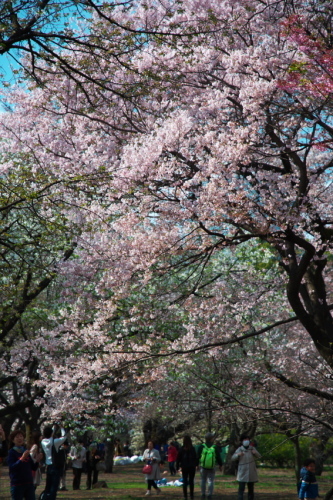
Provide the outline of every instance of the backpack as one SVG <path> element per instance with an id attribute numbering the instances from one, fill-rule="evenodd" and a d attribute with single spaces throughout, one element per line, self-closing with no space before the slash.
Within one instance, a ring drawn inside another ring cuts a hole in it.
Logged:
<path id="1" fill-rule="evenodd" d="M 65 450 L 60 446 L 57 452 L 53 440 L 52 447 L 52 465 L 56 468 L 62 470 L 64 470 L 66 462 L 66 455 Z"/>
<path id="2" fill-rule="evenodd" d="M 203 444 L 203 448 L 200 459 L 200 464 L 202 468 L 207 469 L 214 469 L 216 462 L 216 453 L 215 444 L 210 447 L 209 447 L 205 444 Z"/>

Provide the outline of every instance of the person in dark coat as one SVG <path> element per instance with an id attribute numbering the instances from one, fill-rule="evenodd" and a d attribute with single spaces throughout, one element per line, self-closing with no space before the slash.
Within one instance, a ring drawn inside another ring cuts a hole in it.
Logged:
<path id="1" fill-rule="evenodd" d="M 98 449 L 97 442 L 93 441 L 89 446 L 87 452 L 87 489 L 90 490 L 94 484 L 98 483 L 98 476 L 99 470 L 98 472 L 97 466 L 98 462 L 103 458 L 99 453 Z"/>
<path id="2" fill-rule="evenodd" d="M 190 499 L 194 499 L 194 480 L 196 468 L 199 464 L 198 458 L 190 436 L 186 435 L 183 440 L 183 445 L 180 449 L 178 453 L 176 465 L 177 471 L 181 468 L 183 480 L 183 489 L 184 499 L 188 499 L 187 492 L 187 488 L 189 485 L 190 495 Z"/>
<path id="3" fill-rule="evenodd" d="M 315 461 L 312 459 L 306 459 L 304 463 L 303 467 L 300 472 L 300 482 L 299 493 L 298 495 L 300 500 L 315 500 L 319 496 L 318 485 L 316 480 L 315 471 Z"/>
<path id="4" fill-rule="evenodd" d="M 30 450 L 27 450 L 24 444 L 25 442 L 25 433 L 21 430 L 16 430 L 11 434 L 10 439 L 14 446 L 9 450 L 7 462 L 8 461 L 11 491 L 11 496 L 12 500 L 35 500 L 35 489 L 32 471 L 37 470 L 39 462 L 42 458 L 42 454 L 37 454 L 35 462 L 30 455 Z"/>

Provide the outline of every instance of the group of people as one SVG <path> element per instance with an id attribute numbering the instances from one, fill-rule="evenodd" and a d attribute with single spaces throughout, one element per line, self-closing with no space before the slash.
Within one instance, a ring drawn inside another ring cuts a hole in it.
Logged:
<path id="1" fill-rule="evenodd" d="M 168 444 L 155 445 L 155 449 L 159 450 L 160 458 L 160 464 L 165 464 L 163 463 L 168 462 L 169 469 L 171 476 L 175 476 L 177 471 L 176 470 L 176 463 L 178 452 L 180 446 L 177 441 L 172 441 Z"/>
<path id="2" fill-rule="evenodd" d="M 98 444 L 93 440 L 86 446 L 82 440 L 70 448 L 68 444 L 68 434 L 64 428 L 56 426 L 45 426 L 41 440 L 34 436 L 29 448 L 25 447 L 25 433 L 21 430 L 14 430 L 10 436 L 11 447 L 7 451 L 7 443 L 3 429 L 0 424 L 0 462 L 6 455 L 9 470 L 12 500 L 35 500 L 35 490 L 40 481 L 40 464 L 42 460 L 46 468 L 46 480 L 45 489 L 39 498 L 43 500 L 55 500 L 59 488 L 66 491 L 66 469 L 67 457 L 70 458 L 73 470 L 73 489 L 80 489 L 82 471 L 87 472 L 87 489 L 91 489 L 92 485 L 98 482 L 98 471 L 97 464 L 102 458 L 103 450 L 99 449 Z M 223 465 L 219 449 L 214 443 L 214 435 L 208 432 L 205 437 L 205 442 L 195 449 L 189 436 L 185 436 L 181 448 L 177 443 L 171 442 L 166 451 L 171 475 L 175 475 L 177 471 L 181 471 L 183 480 L 183 496 L 187 500 L 189 491 L 190 499 L 194 499 L 194 480 L 196 471 L 200 469 L 201 481 L 201 500 L 212 499 L 214 489 L 215 473 L 216 465 L 221 470 Z M 255 460 L 261 456 L 247 435 L 242 435 L 240 445 L 232 456 L 232 460 L 237 461 L 238 466 L 237 479 L 239 483 L 238 492 L 238 500 L 243 500 L 246 484 L 248 489 L 248 500 L 254 500 L 254 484 L 258 479 Z M 165 458 L 159 450 L 155 448 L 153 442 L 149 441 L 148 446 L 143 455 L 143 460 L 147 466 L 144 468 L 147 487 L 146 495 L 152 495 L 152 488 L 157 494 L 161 491 L 156 483 L 161 477 L 160 465 Z M 318 496 L 318 487 L 315 475 L 315 461 L 307 458 L 300 473 L 300 481 L 298 487 L 298 495 L 300 500 L 315 500 Z"/>
<path id="3" fill-rule="evenodd" d="M 175 471 L 181 471 L 183 480 L 183 491 L 184 499 L 187 499 L 189 490 L 190 499 L 194 499 L 194 480 L 196 472 L 199 468 L 201 477 L 201 500 L 212 499 L 214 489 L 215 469 L 217 464 L 221 471 L 223 463 L 218 448 L 214 443 L 214 435 L 208 432 L 205 437 L 205 441 L 196 451 L 189 436 L 185 436 L 181 447 L 178 451 L 172 442 L 170 443 L 167 454 L 171 447 L 171 456 L 175 461 Z M 248 435 L 242 434 L 240 445 L 230 459 L 237 462 L 238 500 L 243 500 L 246 486 L 248 490 L 248 500 L 254 500 L 254 485 L 258 480 L 256 465 L 256 459 L 261 457 Z M 315 461 L 311 459 L 306 459 L 300 473 L 300 481 L 298 485 L 298 494 L 299 500 L 316 500 L 319 496 L 318 487 L 315 475 Z M 156 483 L 161 477 L 160 467 L 161 457 L 159 450 L 155 449 L 153 442 L 149 441 L 148 446 L 143 455 L 143 459 L 147 465 L 151 466 L 146 475 L 147 488 L 146 495 L 152 495 L 152 487 L 158 495 L 161 491 Z"/>
<path id="4" fill-rule="evenodd" d="M 68 434 L 63 427 L 55 425 L 44 427 L 43 436 L 34 435 L 28 448 L 26 447 L 24 431 L 19 429 L 12 432 L 9 440 L 12 445 L 7 452 L 7 443 L 4 432 L 0 425 L 0 459 L 6 455 L 9 469 L 11 498 L 15 500 L 36 500 L 35 490 L 41 481 L 41 463 L 45 468 L 46 478 L 44 492 L 38 497 L 42 500 L 55 500 L 59 488 L 66 491 L 66 470 L 69 462 L 73 468 L 73 490 L 80 490 L 81 477 L 83 470 L 87 473 L 87 489 L 91 489 L 94 484 L 98 482 L 98 474 L 99 470 L 97 465 L 103 457 L 103 451 L 96 442 L 92 440 L 86 447 L 81 439 L 77 444 L 69 447 Z"/>
<path id="5" fill-rule="evenodd" d="M 184 436 L 183 444 L 178 451 L 172 441 L 167 450 L 169 466 L 171 475 L 181 470 L 183 481 L 183 491 L 184 499 L 188 499 L 188 489 L 189 491 L 190 499 L 194 499 L 194 480 L 196 472 L 199 468 L 201 477 L 201 499 L 212 499 L 214 489 L 215 471 L 216 465 L 221 471 L 223 463 L 218 448 L 214 444 L 214 435 L 208 432 L 205 437 L 205 442 L 196 450 L 193 445 L 190 436 Z M 239 482 L 238 500 L 243 500 L 246 483 L 248 486 L 249 500 L 253 500 L 254 490 L 254 483 L 258 481 L 255 460 L 261 456 L 253 445 L 252 445 L 248 436 L 243 435 L 241 445 L 235 452 L 232 459 L 238 461 L 238 472 L 237 479 Z M 146 475 L 147 488 L 146 495 L 151 495 L 153 488 L 158 495 L 161 491 L 156 483 L 161 477 L 160 467 L 161 459 L 160 452 L 154 448 L 154 443 L 150 441 L 147 448 L 144 452 L 143 457 L 144 462 L 150 466 Z"/>

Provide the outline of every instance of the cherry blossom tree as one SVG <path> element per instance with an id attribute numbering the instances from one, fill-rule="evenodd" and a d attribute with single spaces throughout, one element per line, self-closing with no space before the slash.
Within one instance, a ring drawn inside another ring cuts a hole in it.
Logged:
<path id="1" fill-rule="evenodd" d="M 123 93 L 118 84 L 107 78 L 104 69 L 112 60 L 121 65 L 124 57 L 146 44 L 151 39 L 163 39 L 166 35 L 181 36 L 189 30 L 193 35 L 193 24 L 181 19 L 181 26 L 177 25 L 177 20 L 172 14 L 182 9 L 181 2 L 175 0 L 164 5 L 159 2 L 141 2 L 131 0 L 125 3 L 110 1 L 98 2 L 94 0 L 62 0 L 55 2 L 48 0 L 4 0 L 0 7 L 0 56 L 5 55 L 9 61 L 13 61 L 14 75 L 19 75 L 18 81 L 28 78 L 33 80 L 39 85 L 47 85 L 52 78 L 53 72 L 61 73 L 82 87 L 94 85 L 101 91 L 107 90 L 117 94 Z M 98 71 L 92 79 L 89 66 L 84 61 L 94 60 Z M 173 16 L 174 23 L 164 23 L 163 18 Z M 207 27 L 197 25 L 197 29 L 204 33 Z M 131 94 L 125 92 L 123 96 L 130 100 Z M 51 64 L 53 71 L 49 71 Z M 5 81 L 4 85 L 11 85 Z"/>
<path id="2" fill-rule="evenodd" d="M 71 221 L 80 221 L 82 227 L 75 238 L 77 258 L 62 264 L 61 271 L 65 286 L 62 311 L 52 317 L 55 327 L 42 330 L 32 346 L 44 362 L 39 369 L 49 403 L 62 412 L 67 406 L 63 393 L 71 394 L 74 411 L 96 407 L 88 387 L 108 380 L 111 366 L 115 378 L 123 383 L 145 386 L 166 373 L 164 359 L 182 355 L 190 364 L 193 352 L 228 353 L 233 344 L 247 347 L 256 336 L 261 350 L 275 349 L 270 339 L 279 334 L 290 351 L 299 351 L 304 343 L 311 359 L 314 355 L 310 338 L 319 354 L 318 369 L 332 369 L 332 305 L 331 264 L 332 232 L 331 173 L 332 169 L 330 103 L 327 94 L 314 97 L 312 89 L 306 87 L 302 93 L 280 84 L 287 79 L 295 57 L 295 46 L 284 33 L 292 14 L 310 19 L 325 33 L 331 13 L 318 7 L 323 2 L 246 0 L 198 3 L 187 0 L 178 9 L 153 3 L 138 4 L 134 11 L 115 11 L 114 20 L 128 19 L 135 31 L 145 24 L 178 36 L 152 37 L 134 46 L 123 31 L 115 33 L 108 23 L 95 22 L 95 29 L 103 32 L 110 51 L 114 42 L 129 49 L 101 66 L 97 48 L 94 57 L 83 52 L 65 56 L 89 71 L 89 80 L 68 78 L 47 60 L 44 64 L 51 77 L 46 88 L 31 85 L 28 94 L 21 89 L 6 93 L 6 102 L 13 102 L 13 112 L 1 118 L 3 171 L 15 168 L 13 154 L 28 155 L 31 166 L 59 179 L 78 180 L 75 203 L 65 189 L 61 214 Z M 311 388 L 325 399 L 323 389 L 288 379 L 289 361 L 284 352 L 276 367 L 268 357 L 266 368 L 271 365 L 270 379 L 303 391 L 306 402 Z M 88 206 L 84 177 L 98 176 Z M 250 248 L 254 261 L 249 264 L 234 257 Z M 108 83 L 104 87 L 93 84 L 102 78 Z M 31 349 L 30 338 L 20 348 Z M 113 388 L 103 391 L 112 400 Z M 318 148 L 318 136 L 326 148 Z"/>
<path id="3" fill-rule="evenodd" d="M 1 336 L 1 361 L 2 367 L 0 380 L 1 392 L 1 401 L 0 416 L 6 416 L 11 421 L 18 419 L 25 422 L 26 426 L 35 426 L 40 416 L 40 409 L 34 405 L 35 400 L 43 396 L 43 390 L 33 385 L 38 378 L 38 361 L 32 349 L 24 352 L 18 348 L 17 360 L 12 360 L 11 351 L 21 341 L 33 338 L 36 330 L 47 325 L 52 328 L 53 324 L 49 317 L 50 313 L 58 308 L 59 266 L 73 256 L 75 248 L 75 237 L 77 225 L 70 225 L 68 219 L 62 215 L 58 205 L 64 202 L 64 196 L 60 201 L 59 183 L 42 172 L 31 171 L 28 158 L 16 156 L 13 160 L 15 167 L 2 172 L 0 184 L 1 205 L 0 210 L 0 252 L 1 286 L 0 326 Z M 61 189 L 61 194 L 65 195 L 64 184 Z"/>
<path id="4" fill-rule="evenodd" d="M 325 97 L 330 99 L 333 91 L 333 54 L 331 28 L 332 20 L 330 12 L 330 6 L 325 2 L 318 6 L 324 16 L 318 24 L 315 19 L 303 17 L 295 14 L 284 22 L 285 29 L 284 34 L 294 47 L 297 52 L 293 61 L 289 68 L 287 78 L 280 84 L 287 90 L 291 92 L 301 92 L 305 90 L 308 94 L 314 97 Z"/>
<path id="5" fill-rule="evenodd" d="M 319 134 L 328 145 L 332 138 L 332 131 L 326 109 L 326 97 L 319 103 L 306 94 L 302 97 L 281 91 L 278 83 L 293 61 L 294 51 L 279 39 L 281 24 L 289 4 L 267 2 L 265 9 L 257 2 L 236 2 L 228 12 L 225 3 L 216 14 L 220 26 L 232 26 L 231 32 L 214 33 L 190 48 L 181 41 L 178 45 L 178 61 L 170 64 L 168 55 L 154 50 L 155 57 L 148 68 L 168 75 L 173 85 L 168 112 L 162 120 L 157 119 L 149 132 L 131 142 L 124 150 L 122 166 L 128 169 L 127 190 L 134 185 L 141 195 L 129 201 L 129 217 L 133 218 L 134 204 L 141 216 L 146 215 L 146 253 L 155 247 L 155 256 L 169 251 L 183 255 L 182 265 L 195 260 L 203 266 L 208 256 L 228 247 L 234 247 L 250 240 L 266 241 L 275 251 L 285 275 L 288 302 L 302 325 L 308 332 L 325 361 L 332 366 L 331 347 L 332 316 L 329 295 L 330 291 L 329 264 L 327 260 L 331 244 L 330 185 L 331 149 L 320 152 L 313 145 L 313 137 Z M 293 5 L 306 15 L 306 5 L 300 2 Z M 118 183 L 120 190 L 124 183 L 123 179 Z M 164 236 L 156 239 L 156 232 Z"/>

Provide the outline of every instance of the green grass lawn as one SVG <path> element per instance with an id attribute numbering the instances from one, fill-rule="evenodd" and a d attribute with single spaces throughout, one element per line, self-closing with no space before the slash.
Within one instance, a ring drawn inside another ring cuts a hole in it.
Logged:
<path id="1" fill-rule="evenodd" d="M 107 481 L 108 489 L 97 489 L 86 491 L 85 486 L 86 476 L 82 474 L 81 491 L 72 491 L 72 470 L 67 470 L 67 488 L 71 491 L 58 493 L 58 500 L 76 500 L 80 499 L 91 500 L 137 500 L 145 497 L 146 488 L 144 477 L 141 472 L 142 464 L 126 466 L 116 466 L 113 474 L 100 474 L 100 479 Z M 255 494 L 256 500 L 284 500 L 297 499 L 294 475 L 293 470 L 285 469 L 261 469 L 259 471 L 259 481 L 255 487 Z M 217 471 L 214 495 L 214 500 L 237 500 L 237 482 L 234 477 L 224 475 Z M 317 477 L 322 497 L 330 489 L 333 483 L 333 470 L 329 467 L 321 477 Z M 10 500 L 8 470 L 5 466 L 1 471 L 0 486 L 0 500 Z M 182 499 L 182 487 L 163 487 L 160 495 L 155 497 L 163 500 Z M 195 482 L 195 498 L 200 500 L 200 477 L 197 472 Z M 37 489 L 36 500 L 43 489 L 43 483 Z"/>

